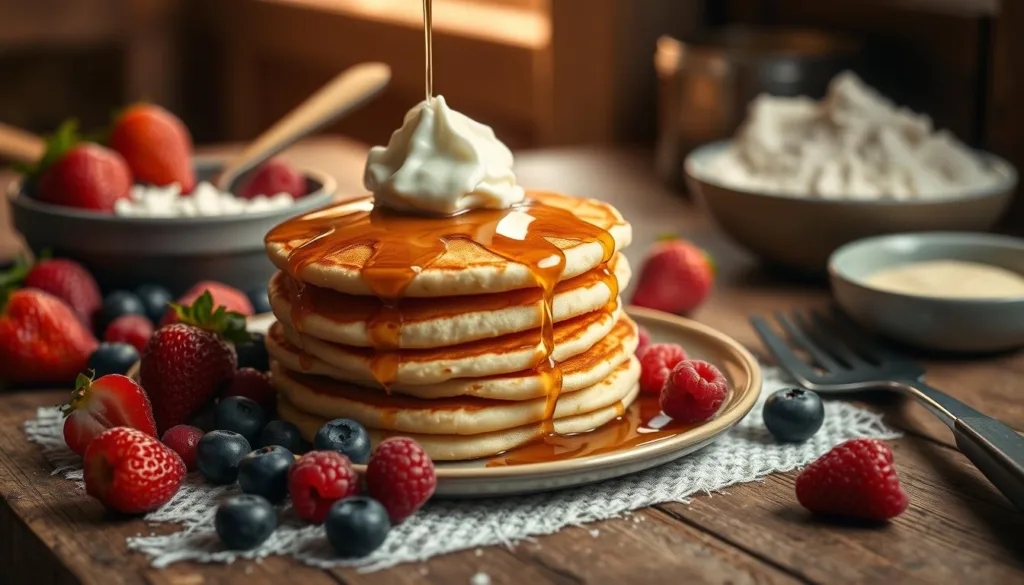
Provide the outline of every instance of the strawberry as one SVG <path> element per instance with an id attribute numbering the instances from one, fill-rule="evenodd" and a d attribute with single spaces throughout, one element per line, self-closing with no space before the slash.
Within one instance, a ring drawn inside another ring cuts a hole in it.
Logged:
<path id="1" fill-rule="evenodd" d="M 689 313 L 696 309 L 705 299 L 710 291 L 714 278 L 714 266 L 709 256 L 691 243 L 682 240 L 671 239 L 658 242 L 649 254 L 642 268 L 636 291 L 631 304 L 672 313 Z"/>
<path id="2" fill-rule="evenodd" d="M 180 322 L 162 327 L 153 334 L 141 357 L 140 380 L 152 402 L 158 430 L 162 432 L 174 426 L 185 423 L 213 398 L 232 377 L 237 367 L 237 356 L 232 342 L 241 343 L 248 342 L 250 338 L 245 329 L 244 315 L 228 311 L 222 306 L 215 307 L 210 292 L 204 292 L 192 306 L 172 305 Z"/>
<path id="3" fill-rule="evenodd" d="M 12 269 L 0 276 L 0 286 L 17 286 L 38 289 L 51 294 L 66 302 L 78 316 L 81 322 L 91 329 L 93 315 L 102 304 L 102 297 L 98 285 L 93 277 L 81 264 L 69 259 L 55 259 L 41 258 L 33 265 L 23 259 L 16 262 Z"/>
<path id="4" fill-rule="evenodd" d="M 237 196 L 247 199 L 251 199 L 257 196 L 272 196 L 281 193 L 287 193 L 297 199 L 307 194 L 308 190 L 306 180 L 300 172 L 288 163 L 280 159 L 271 159 L 263 164 L 254 171 L 237 190 Z"/>
<path id="5" fill-rule="evenodd" d="M 177 182 L 184 193 L 192 192 L 196 182 L 192 159 L 193 151 L 192 139 L 185 125 L 175 116 L 159 106 L 144 103 L 130 106 L 117 117 L 111 130 L 109 140 L 109 145 L 123 156 L 137 181 L 162 186 Z"/>
<path id="6" fill-rule="evenodd" d="M 149 399 L 141 387 L 133 379 L 117 374 L 107 375 L 95 380 L 90 376 L 79 374 L 69 402 L 61 408 L 65 416 L 63 434 L 67 446 L 77 454 L 83 455 L 89 443 L 103 431 L 116 427 L 127 427 L 136 429 L 150 436 L 156 436 L 156 428 Z"/>
<path id="7" fill-rule="evenodd" d="M 874 521 L 885 521 L 901 514 L 908 507 L 908 498 L 901 485 L 893 465 L 893 453 L 885 442 L 873 439 L 854 439 L 838 445 L 803 470 L 796 479 L 796 493 L 798 501 L 807 509 L 817 514 Z"/>
<path id="8" fill-rule="evenodd" d="M 26 174 L 26 182 L 34 185 L 34 197 L 45 203 L 112 213 L 117 200 L 129 198 L 132 185 L 131 171 L 123 158 L 116 152 L 94 143 L 82 141 L 77 132 L 77 122 L 70 121 L 63 124 L 47 142 L 46 150 L 41 160 L 34 166 L 20 168 Z"/>
<path id="9" fill-rule="evenodd" d="M 113 342 L 128 343 L 137 349 L 141 354 L 153 332 L 153 325 L 146 316 L 135 314 L 126 314 L 118 317 L 111 322 L 104 333 L 104 341 Z"/>
<path id="10" fill-rule="evenodd" d="M 254 314 L 254 310 L 250 300 L 245 293 L 225 284 L 214 281 L 202 281 L 196 284 L 180 297 L 177 302 L 180 305 L 189 305 L 195 302 L 203 293 L 208 291 L 212 296 L 214 304 L 222 306 L 228 311 L 238 313 L 245 316 L 250 316 Z M 161 327 L 178 321 L 178 316 L 175 310 L 169 307 L 160 322 Z"/>
<path id="11" fill-rule="evenodd" d="M 180 489 L 186 474 L 186 468 L 180 456 L 153 437 L 136 429 L 124 427 L 116 427 L 100 433 L 87 447 L 83 459 L 83 469 L 86 492 L 108 508 L 125 514 L 140 514 L 154 510 L 167 503 Z"/>
<path id="12" fill-rule="evenodd" d="M 53 295 L 36 289 L 21 289 L 7 293 L 0 287 L 0 376 L 12 383 L 69 382 L 86 366 L 89 356 L 97 348 L 97 341 L 69 306 Z"/>

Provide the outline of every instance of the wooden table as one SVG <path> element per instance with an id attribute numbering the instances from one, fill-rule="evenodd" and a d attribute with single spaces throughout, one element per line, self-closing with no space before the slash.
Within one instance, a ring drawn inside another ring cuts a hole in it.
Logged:
<path id="1" fill-rule="evenodd" d="M 20 425 L 39 407 L 61 401 L 61 392 L 17 392 L 0 397 L 0 566 L 0 583 L 41 585 L 60 583 L 201 585 L 219 583 L 327 585 L 341 583 L 467 583 L 480 571 L 494 584 L 713 583 L 1024 583 L 1024 519 L 954 448 L 947 430 L 918 405 L 891 400 L 882 405 L 888 422 L 907 433 L 893 444 L 898 471 L 912 501 L 909 511 L 883 528 L 828 525 L 812 519 L 794 501 L 794 473 L 776 474 L 762 482 L 733 486 L 720 495 L 695 496 L 690 504 L 664 504 L 638 512 L 646 521 L 613 520 L 564 531 L 513 547 L 470 550 L 367 575 L 350 570 L 320 571 L 279 558 L 230 566 L 179 564 L 164 570 L 151 569 L 143 556 L 126 552 L 125 536 L 171 527 L 151 528 L 141 521 L 111 517 L 66 480 L 55 477 L 35 446 L 26 442 Z M 665 190 L 651 178 L 647 155 L 594 150 L 536 152 L 519 157 L 519 172 L 524 184 L 602 198 L 616 204 L 634 225 L 635 242 L 627 254 L 637 267 L 646 247 L 659 235 L 672 231 L 705 246 L 718 261 L 720 276 L 715 294 L 695 318 L 722 329 L 761 353 L 746 320 L 747 314 L 798 305 L 827 303 L 827 291 L 820 285 L 787 282 L 761 271 L 750 258 L 722 239 L 684 199 Z M 1024 429 L 1024 353 L 976 360 L 929 362 L 929 381 L 1018 429 Z M 336 160 L 344 168 L 358 168 L 358 164 Z"/>

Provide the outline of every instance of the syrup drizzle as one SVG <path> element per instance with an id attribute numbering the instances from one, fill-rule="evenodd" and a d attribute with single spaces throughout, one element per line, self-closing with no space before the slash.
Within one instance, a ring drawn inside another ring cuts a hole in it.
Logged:
<path id="1" fill-rule="evenodd" d="M 542 296 L 540 336 L 535 367 L 542 378 L 547 398 L 545 413 L 544 434 L 553 432 L 552 415 L 561 389 L 562 371 L 551 357 L 554 348 L 552 308 L 555 288 L 565 268 L 565 255 L 549 238 L 584 243 L 599 242 L 603 252 L 601 263 L 605 266 L 615 252 L 614 240 L 607 231 L 576 216 L 569 210 L 530 199 L 507 210 L 472 210 L 456 216 L 443 218 L 409 215 L 374 206 L 370 197 L 319 210 L 277 226 L 267 236 L 267 241 L 287 246 L 297 243 L 288 254 L 288 273 L 298 282 L 305 267 L 355 248 L 370 248 L 369 258 L 362 264 L 361 277 L 382 304 L 369 322 L 369 336 L 374 352 L 371 367 L 375 380 L 385 388 L 393 383 L 400 361 L 398 342 L 402 324 L 401 300 L 406 289 L 419 273 L 428 268 L 446 252 L 450 241 L 461 239 L 473 242 L 494 255 L 527 267 Z M 293 321 L 314 310 L 310 295 L 300 285 L 293 303 Z M 613 273 L 602 275 L 610 283 L 616 281 Z"/>
<path id="2" fill-rule="evenodd" d="M 429 102 L 433 95 L 432 36 L 432 0 L 423 0 L 424 39 L 425 57 L 425 87 L 426 101 Z"/>
<path id="3" fill-rule="evenodd" d="M 658 397 L 651 395 L 641 395 L 626 409 L 621 402 L 617 404 L 619 417 L 594 430 L 583 433 L 560 435 L 546 432 L 536 440 L 508 451 L 489 460 L 486 466 L 493 467 L 531 464 L 585 457 L 616 451 L 624 451 L 676 436 L 698 427 L 703 423 L 691 424 L 677 422 L 662 414 Z"/>

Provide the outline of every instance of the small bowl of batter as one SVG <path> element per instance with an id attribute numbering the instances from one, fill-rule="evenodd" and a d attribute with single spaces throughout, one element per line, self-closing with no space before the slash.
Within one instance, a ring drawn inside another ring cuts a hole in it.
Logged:
<path id="1" fill-rule="evenodd" d="M 1013 349 L 1024 345 L 1024 240 L 991 234 L 952 232 L 927 232 L 870 237 L 847 244 L 834 252 L 829 261 L 830 282 L 837 304 L 862 326 L 903 343 L 927 349 L 956 352 L 989 352 Z"/>

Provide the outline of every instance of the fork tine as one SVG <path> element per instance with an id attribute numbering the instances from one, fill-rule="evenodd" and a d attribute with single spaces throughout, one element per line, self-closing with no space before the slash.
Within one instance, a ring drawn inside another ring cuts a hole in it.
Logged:
<path id="1" fill-rule="evenodd" d="M 819 311 L 811 310 L 809 314 L 812 325 L 813 336 L 821 343 L 827 346 L 833 355 L 845 363 L 851 368 L 862 367 L 869 364 L 864 359 L 857 355 L 839 333 L 835 331 L 835 327 L 831 326 Z"/>
<path id="2" fill-rule="evenodd" d="M 781 367 L 800 381 L 809 382 L 815 374 L 811 367 L 801 360 L 788 346 L 783 339 L 774 332 L 764 319 L 758 316 L 751 316 L 749 320 L 755 331 L 765 345 L 778 361 Z"/>
<path id="3" fill-rule="evenodd" d="M 776 319 L 794 342 L 810 355 L 813 359 L 823 370 L 830 371 L 842 370 L 842 366 L 826 353 L 805 334 L 806 327 L 799 326 L 782 311 L 777 311 L 775 314 Z M 799 313 L 794 312 L 794 319 L 801 319 Z"/>
<path id="4" fill-rule="evenodd" d="M 880 341 L 873 339 L 840 310 L 833 305 L 828 312 L 836 328 L 860 350 L 864 356 L 879 363 L 888 361 L 895 362 L 905 362 L 909 359 Z"/>

